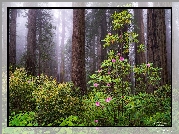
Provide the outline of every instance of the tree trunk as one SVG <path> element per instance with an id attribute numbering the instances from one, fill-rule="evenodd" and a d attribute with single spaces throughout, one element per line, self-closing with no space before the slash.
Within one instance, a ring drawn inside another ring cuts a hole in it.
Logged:
<path id="1" fill-rule="evenodd" d="M 92 69 L 91 72 L 92 70 L 91 74 L 95 73 L 96 69 L 96 56 L 95 51 L 96 47 L 95 42 L 96 44 L 96 39 L 95 41 L 96 36 L 93 36 L 91 44 L 92 48 L 91 51 L 92 49 L 91 55 L 92 53 L 92 58 L 91 62 L 92 60 L 91 67 L 92 65 Z"/>
<path id="2" fill-rule="evenodd" d="M 134 15 L 135 27 L 134 32 L 138 34 L 138 37 L 137 38 L 139 42 L 137 43 L 135 43 L 135 64 L 138 65 L 139 65 L 146 62 L 145 56 L 145 52 L 144 51 L 140 52 L 137 52 L 137 49 L 140 44 L 145 44 L 144 35 L 144 31 L 143 16 L 143 9 L 134 9 Z M 145 80 L 146 80 L 145 76 L 143 75 L 136 75 L 135 78 L 135 87 L 137 90 L 137 92 L 140 92 L 142 88 L 142 87 L 146 86 Z M 142 78 L 142 82 L 140 79 L 139 81 L 137 80 L 139 77 Z"/>
<path id="3" fill-rule="evenodd" d="M 30 74 L 35 76 L 36 72 L 35 71 L 35 67 L 36 59 L 35 55 L 36 43 L 36 18 L 37 10 L 35 9 L 29 9 L 28 16 L 28 27 L 27 42 L 27 54 L 26 65 L 26 69 L 29 75 Z"/>
<path id="4" fill-rule="evenodd" d="M 63 8 L 62 15 L 62 32 L 61 47 L 61 56 L 60 71 L 60 83 L 64 82 L 64 73 L 65 69 L 63 68 L 65 68 L 64 63 L 64 46 L 65 32 L 65 15 L 64 17 L 65 13 L 64 9 Z"/>
<path id="5" fill-rule="evenodd" d="M 135 43 L 135 55 L 136 53 L 135 60 L 136 64 L 138 65 L 142 63 L 145 63 L 145 53 L 143 52 L 139 52 L 138 54 L 137 50 L 137 46 L 139 46 L 141 44 L 145 44 L 144 37 L 144 31 L 143 16 L 143 9 L 134 9 L 134 14 L 135 22 L 136 26 L 134 31 L 136 31 L 134 32 L 138 34 L 137 40 L 138 38 L 139 42 L 140 43 Z"/>
<path id="6" fill-rule="evenodd" d="M 38 64 L 40 65 L 38 65 L 39 69 L 38 75 L 40 76 L 41 72 L 41 53 L 42 39 L 42 24 L 41 11 L 40 10 L 38 11 L 40 19 L 39 24 L 39 36 L 38 40 L 39 42 L 38 46 L 39 52 L 39 60 L 38 58 L 39 62 Z"/>
<path id="7" fill-rule="evenodd" d="M 100 9 L 103 10 L 102 13 L 103 11 L 102 15 L 103 17 L 102 18 L 100 28 L 101 26 L 101 40 L 104 40 L 107 34 L 107 29 L 106 14 L 106 9 Z M 105 42 L 101 42 L 101 62 L 103 62 L 107 57 L 107 49 L 102 46 L 106 43 Z"/>
<path id="8" fill-rule="evenodd" d="M 17 13 L 17 9 L 11 9 L 10 12 L 11 10 L 10 17 L 10 36 L 9 51 L 9 61 L 10 67 L 12 64 L 12 70 L 15 70 L 16 62 L 16 23 Z"/>
<path id="9" fill-rule="evenodd" d="M 165 17 L 165 10 L 163 9 L 148 9 L 147 17 L 148 15 L 147 21 L 148 29 L 147 33 L 148 39 L 147 45 L 148 57 L 148 62 L 152 62 L 154 63 L 154 67 L 157 67 L 162 68 L 161 74 L 161 78 L 162 78 L 159 84 L 159 85 L 163 85 L 168 83 L 168 79 L 167 64 L 166 46 L 166 34 Z M 147 90 L 148 93 L 150 93 L 154 92 L 154 87 L 153 87 L 149 85 L 149 87 Z"/>
<path id="10" fill-rule="evenodd" d="M 102 47 L 100 39 L 101 37 L 101 27 L 98 28 L 98 34 L 99 32 L 97 39 L 97 69 L 99 69 L 101 65 L 101 47 Z"/>
<path id="11" fill-rule="evenodd" d="M 57 82 L 60 82 L 60 75 L 59 77 L 60 71 L 60 66 L 59 62 L 60 64 L 59 59 L 60 56 L 59 51 L 60 51 L 59 44 L 59 35 L 60 37 L 59 33 L 60 21 L 57 21 L 57 29 L 56 27 L 57 31 L 57 32 L 56 36 L 57 34 L 56 39 L 56 50 L 57 60 L 56 58 L 57 62 L 57 77 L 56 75 L 57 79 Z M 57 14 L 59 14 L 58 19 L 60 18 L 60 13 Z"/>
<path id="12" fill-rule="evenodd" d="M 80 88 L 81 94 L 83 95 L 87 92 L 86 81 L 85 63 L 85 9 L 73 9 L 73 27 L 72 44 L 72 72 L 71 77 L 72 75 L 72 80 L 75 86 Z"/>

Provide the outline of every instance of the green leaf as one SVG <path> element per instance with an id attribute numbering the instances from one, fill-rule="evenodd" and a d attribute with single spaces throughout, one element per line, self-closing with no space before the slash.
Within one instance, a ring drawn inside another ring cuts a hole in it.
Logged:
<path id="1" fill-rule="evenodd" d="M 32 125 L 34 124 L 30 123 L 26 126 L 34 126 Z"/>
<path id="2" fill-rule="evenodd" d="M 67 126 L 73 126 L 73 123 L 70 121 L 65 122 L 69 125 Z"/>
<path id="3" fill-rule="evenodd" d="M 84 123 L 77 125 L 79 126 L 86 126 L 83 124 Z"/>

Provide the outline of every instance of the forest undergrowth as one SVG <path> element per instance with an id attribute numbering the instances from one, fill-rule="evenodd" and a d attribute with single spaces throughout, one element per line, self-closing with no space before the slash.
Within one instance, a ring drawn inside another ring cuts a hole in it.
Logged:
<path id="1" fill-rule="evenodd" d="M 82 97 L 80 95 L 80 90 L 75 89 L 72 82 L 59 84 L 56 81 L 56 80 L 43 75 L 35 77 L 28 76 L 23 68 L 17 70 L 10 75 L 9 108 L 9 125 L 12 126 L 161 126 L 171 126 L 171 86 L 165 85 L 156 90 L 154 94 L 150 94 L 143 92 L 141 92 L 135 95 L 127 95 L 125 90 L 124 94 L 111 92 L 109 93 L 97 90 L 89 92 L 88 94 Z M 94 84 L 94 89 L 96 88 L 96 84 Z"/>

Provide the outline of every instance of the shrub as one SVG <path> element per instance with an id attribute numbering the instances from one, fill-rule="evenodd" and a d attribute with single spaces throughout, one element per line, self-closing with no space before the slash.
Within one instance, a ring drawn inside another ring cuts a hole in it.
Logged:
<path id="1" fill-rule="evenodd" d="M 27 73 L 24 68 L 19 68 L 14 71 L 14 73 L 10 72 L 9 77 L 9 98 L 10 112 L 17 111 L 31 111 L 35 110 L 35 102 L 32 95 L 33 90 L 35 89 L 37 85 L 36 86 L 35 80 L 32 76 L 28 76 Z"/>
<path id="2" fill-rule="evenodd" d="M 159 113 L 165 112 L 170 113 L 171 106 L 169 104 L 171 101 L 170 97 L 168 97 L 170 91 L 167 86 L 159 87 L 161 72 L 161 68 L 155 67 L 154 68 L 153 63 L 142 64 L 134 66 L 131 63 L 134 61 L 129 61 L 126 55 L 129 51 L 129 44 L 136 42 L 136 43 L 140 42 L 135 38 L 139 35 L 131 31 L 129 31 L 122 33 L 122 29 L 124 25 L 130 25 L 132 20 L 132 14 L 125 10 L 117 14 L 116 12 L 112 15 L 113 19 L 113 30 L 117 31 L 115 35 L 108 33 L 103 41 L 105 41 L 104 47 L 108 47 L 109 51 L 108 50 L 107 60 L 102 61 L 102 63 L 100 67 L 96 73 L 90 76 L 91 79 L 88 83 L 93 90 L 92 91 L 93 93 L 104 92 L 111 96 L 113 101 L 111 101 L 110 105 L 105 105 L 99 101 L 101 105 L 105 106 L 108 111 L 103 111 L 100 109 L 95 109 L 94 102 L 94 98 L 89 98 L 88 102 L 94 105 L 90 105 L 91 111 L 89 119 L 91 120 L 96 117 L 100 118 L 105 115 L 108 119 L 103 120 L 100 125 L 122 125 L 120 126 L 128 125 L 132 126 L 145 125 L 151 125 L 151 123 L 147 124 L 145 119 L 153 115 L 156 119 L 162 119 L 154 115 L 158 112 Z M 144 92 L 148 91 L 148 86 L 150 86 L 161 89 L 154 94 L 147 94 Z M 145 50 L 144 44 L 140 44 L 137 48 L 137 52 Z M 131 81 L 131 73 L 134 73 L 136 83 L 133 81 Z M 165 121 L 169 120 L 168 116 Z M 101 115 L 97 116 L 99 112 Z M 167 92 L 162 92 L 165 90 Z M 116 45 L 116 47 L 112 46 Z"/>
<path id="3" fill-rule="evenodd" d="M 38 86 L 38 88 L 33 92 L 33 96 L 35 97 L 37 107 L 36 109 L 38 112 L 38 119 L 39 125 L 47 125 L 51 123 L 53 124 L 54 121 L 58 121 L 61 117 L 66 118 L 71 115 L 76 115 L 80 112 L 78 108 L 79 104 L 79 99 L 70 95 L 72 91 L 71 88 L 71 83 L 55 84 L 55 80 L 49 80 L 47 76 L 44 80 L 43 84 Z"/>
<path id="4" fill-rule="evenodd" d="M 118 121 L 117 120 L 119 116 L 119 112 L 121 112 L 122 111 L 118 111 L 119 106 L 121 106 L 121 102 L 122 98 L 118 99 L 115 98 L 108 95 L 103 92 L 97 91 L 93 91 L 87 96 L 83 98 L 82 103 L 82 108 L 81 108 L 83 112 L 82 113 L 79 117 L 83 123 L 87 126 L 114 126 L 116 125 Z"/>
<path id="5" fill-rule="evenodd" d="M 90 93 L 86 96 L 83 97 L 81 106 L 81 110 L 82 112 L 80 116 L 78 117 L 80 118 L 82 122 L 80 123 L 84 123 L 87 126 L 94 126 L 95 124 L 94 120 L 98 118 L 98 117 L 102 117 L 104 115 L 103 112 L 104 112 L 101 106 L 104 106 L 104 104 L 102 104 L 102 102 L 104 102 L 107 95 L 102 92 L 92 92 Z M 101 103 L 100 106 L 98 107 L 96 106 L 96 102 L 97 102 Z"/>

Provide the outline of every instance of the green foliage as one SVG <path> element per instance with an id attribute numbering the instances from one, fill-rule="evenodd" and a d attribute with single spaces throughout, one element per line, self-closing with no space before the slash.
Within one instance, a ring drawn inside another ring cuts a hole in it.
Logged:
<path id="1" fill-rule="evenodd" d="M 40 84 L 33 93 L 34 99 L 35 97 L 37 107 L 36 108 L 38 116 L 38 121 L 40 125 L 46 125 L 50 123 L 52 123 L 60 117 L 65 117 L 65 118 L 71 115 L 73 115 L 79 113 L 79 108 L 78 110 L 79 102 L 80 104 L 79 98 L 73 97 L 71 95 L 72 90 L 71 89 L 71 84 L 66 83 L 60 84 L 57 85 L 55 80 L 49 80 L 47 76 L 41 76 L 42 80 L 40 78 Z"/>
<path id="2" fill-rule="evenodd" d="M 61 117 L 67 118 L 69 116 L 75 114 L 73 115 L 80 113 L 80 109 L 79 111 L 80 105 L 80 98 L 76 98 L 79 96 L 78 92 L 78 88 L 77 90 L 72 92 L 72 89 L 75 90 L 72 83 L 69 83 L 57 84 L 56 80 L 51 77 L 49 78 L 45 75 L 41 74 L 41 75 L 36 77 L 28 76 L 26 70 L 25 72 L 24 68 L 19 68 L 21 69 L 16 69 L 14 73 L 10 72 L 9 83 L 9 91 L 10 113 L 15 112 L 16 112 L 16 114 L 20 111 L 33 111 L 37 112 L 37 118 L 39 125 L 47 125 L 52 122 L 52 125 L 56 124 L 54 121 L 58 120 L 60 116 Z"/>
<path id="3" fill-rule="evenodd" d="M 109 53 L 108 59 L 103 62 L 100 69 L 97 74 L 93 74 L 91 77 L 91 80 L 87 83 L 91 84 L 92 82 L 92 84 L 96 83 L 100 85 L 97 88 L 93 86 L 90 86 L 94 88 L 94 90 L 97 89 L 103 91 L 113 91 L 115 92 L 110 92 L 115 94 L 120 93 L 121 95 L 122 91 L 122 86 L 125 91 L 127 91 L 124 93 L 129 94 L 128 90 L 130 87 L 130 83 L 128 83 L 128 80 L 124 80 L 124 78 L 128 76 L 130 74 L 129 69 L 130 71 L 130 64 L 129 64 L 127 59 L 121 60 L 124 57 L 120 57 L 120 55 L 115 55 L 113 50 L 112 49 Z M 114 61 L 116 62 L 111 62 Z"/>
<path id="4" fill-rule="evenodd" d="M 160 87 L 159 86 L 159 90 L 158 88 L 155 92 L 154 90 L 154 95 L 158 96 L 156 97 L 165 98 L 170 97 L 171 99 L 171 92 L 172 94 L 171 89 L 171 85 L 164 85 Z"/>
<path id="5" fill-rule="evenodd" d="M 27 76 L 27 72 L 23 69 L 25 68 L 15 69 L 14 73 L 10 72 L 9 73 L 9 95 L 10 111 L 18 110 L 23 111 L 21 110 L 28 111 L 33 111 L 35 108 L 35 103 L 34 99 L 32 95 L 33 90 L 37 87 L 37 84 L 35 82 L 35 78 L 34 80 L 31 76 Z"/>
<path id="6" fill-rule="evenodd" d="M 130 24 L 131 23 L 132 15 L 133 14 L 131 14 L 126 10 L 123 11 L 118 13 L 116 11 L 112 16 L 113 20 L 112 24 L 113 22 L 113 29 L 116 30 L 121 28 L 126 24 Z M 134 39 L 136 37 L 138 37 L 136 35 L 132 34 Z M 128 35 L 128 33 L 125 34 Z"/>
<path id="7" fill-rule="evenodd" d="M 35 118 L 35 112 L 28 112 L 16 114 L 15 113 L 14 111 L 13 113 L 11 113 L 9 124 L 9 126 L 38 126 L 38 124 Z"/>
<path id="8" fill-rule="evenodd" d="M 78 117 L 76 116 L 71 116 L 73 115 L 70 116 L 64 120 L 63 121 L 60 125 L 61 126 L 75 126 L 74 121 L 75 123 L 78 119 Z"/>
<path id="9" fill-rule="evenodd" d="M 171 122 L 171 112 L 167 111 L 168 112 L 164 112 L 160 113 L 162 112 L 157 112 L 151 116 L 149 116 L 145 118 L 144 117 L 143 123 L 144 121 L 144 125 L 148 126 L 146 125 L 153 126 L 171 126 L 172 125 Z"/>
<path id="10" fill-rule="evenodd" d="M 170 122 L 171 116 L 171 105 L 166 105 L 164 109 L 163 104 L 162 106 L 163 102 L 162 98 L 159 98 L 151 94 L 141 93 L 138 94 L 133 97 L 129 97 L 128 99 L 125 99 L 125 103 L 126 103 L 125 107 L 126 111 L 125 115 L 130 115 L 130 121 L 131 121 L 137 126 L 141 126 L 145 125 L 156 126 L 159 121 L 165 126 L 166 125 L 171 125 L 171 120 Z M 171 99 L 170 99 L 166 101 L 164 102 L 166 103 L 171 102 Z"/>
<path id="11" fill-rule="evenodd" d="M 108 95 L 103 92 L 93 91 L 87 97 L 83 99 L 82 108 L 83 113 L 82 111 L 80 118 L 81 122 L 82 122 L 87 126 L 140 126 L 157 126 L 161 125 L 166 126 L 170 126 L 171 124 L 171 105 L 167 104 L 171 102 L 171 99 L 167 98 L 165 100 L 154 95 L 150 94 L 142 93 L 137 94 L 139 95 L 131 96 L 125 96 L 118 98 L 114 98 L 113 96 L 111 102 L 106 102 L 106 99 L 110 97 L 111 96 L 106 96 Z M 96 102 L 100 102 L 100 106 L 96 106 Z M 97 124 L 94 120 L 98 120 Z"/>
<path id="12" fill-rule="evenodd" d="M 144 44 L 139 44 L 141 45 L 137 46 L 137 50 L 138 54 L 139 52 L 143 52 L 145 49 L 145 48 Z"/>
<path id="13" fill-rule="evenodd" d="M 146 91 L 148 87 L 146 86 L 151 85 L 157 88 L 159 87 L 159 83 L 161 79 L 160 77 L 161 71 L 160 73 L 161 69 L 162 68 L 154 67 L 153 68 L 153 63 L 150 63 L 146 64 L 142 63 L 141 65 L 137 65 L 137 66 L 133 68 L 133 70 L 135 74 L 136 79 L 134 80 L 139 84 L 136 84 L 136 93 L 140 92 L 144 92 Z M 150 66 L 147 66 L 148 65 Z"/>
<path id="14" fill-rule="evenodd" d="M 105 116 L 104 112 L 107 110 L 102 108 L 104 108 L 106 104 L 105 102 L 105 98 L 107 98 L 107 95 L 103 92 L 92 92 L 88 94 L 88 96 L 83 97 L 82 103 L 81 106 L 81 110 L 83 111 L 80 116 L 79 116 L 83 124 L 84 122 L 85 126 L 94 126 L 99 125 L 93 121 L 97 118 L 102 118 L 99 120 L 104 120 Z M 96 107 L 96 102 L 100 102 L 100 108 Z"/>

